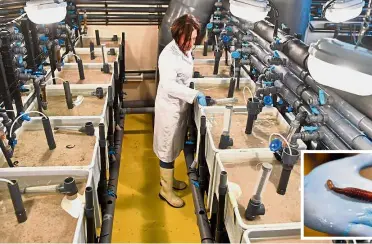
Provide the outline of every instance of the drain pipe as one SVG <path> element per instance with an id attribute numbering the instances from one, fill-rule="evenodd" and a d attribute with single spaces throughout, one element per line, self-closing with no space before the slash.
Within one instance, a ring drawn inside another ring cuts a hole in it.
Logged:
<path id="1" fill-rule="evenodd" d="M 107 193 L 107 174 L 106 153 L 106 146 L 107 148 L 105 133 L 105 127 L 103 123 L 99 123 L 99 140 L 100 160 L 101 167 L 100 174 L 100 179 L 99 181 L 97 190 L 99 203 L 101 206 L 102 216 L 105 211 L 107 207 L 106 197 Z"/>
<path id="2" fill-rule="evenodd" d="M 217 217 L 217 224 L 215 234 L 215 242 L 218 243 L 222 243 L 222 241 L 221 241 L 224 231 L 225 224 L 224 220 L 225 214 L 225 203 L 227 191 L 227 173 L 226 171 L 222 171 L 220 175 L 219 194 L 218 204 Z"/>
<path id="3" fill-rule="evenodd" d="M 206 129 L 206 118 L 203 114 L 200 119 L 200 138 L 199 149 L 198 158 L 199 180 L 200 190 L 202 197 L 203 200 L 204 198 L 205 191 L 206 193 L 208 189 L 207 176 L 208 172 L 208 168 L 205 156 L 205 149 Z"/>
<path id="4" fill-rule="evenodd" d="M 109 177 L 107 193 L 106 200 L 107 206 L 105 211 L 102 217 L 102 222 L 99 243 L 111 243 L 114 217 L 115 207 L 117 195 L 116 196 L 119 178 L 120 162 L 121 157 L 124 129 L 125 114 L 120 109 L 120 118 L 119 123 L 117 123 L 114 135 L 115 141 L 115 155 L 110 155 Z"/>
<path id="5" fill-rule="evenodd" d="M 195 145 L 185 144 L 184 148 L 184 152 L 186 164 L 188 171 L 189 183 L 192 193 L 195 212 L 200 233 L 201 243 L 213 243 L 213 236 L 212 236 L 207 214 L 204 203 L 204 200 L 200 191 L 198 181 L 197 171 L 191 167 L 194 161 Z"/>

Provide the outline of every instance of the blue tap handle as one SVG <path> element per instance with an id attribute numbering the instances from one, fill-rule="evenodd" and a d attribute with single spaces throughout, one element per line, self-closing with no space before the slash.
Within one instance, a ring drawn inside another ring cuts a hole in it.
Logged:
<path id="1" fill-rule="evenodd" d="M 324 90 L 319 90 L 319 101 L 320 105 L 325 105 L 326 103 L 325 93 Z"/>
<path id="2" fill-rule="evenodd" d="M 303 127 L 305 131 L 310 131 L 311 132 L 319 130 L 318 129 L 318 127 L 316 126 L 305 126 Z"/>
<path id="3" fill-rule="evenodd" d="M 273 104 L 273 100 L 271 96 L 266 96 L 263 98 L 264 104 L 265 106 L 269 106 Z"/>
<path id="4" fill-rule="evenodd" d="M 315 107 L 313 106 L 311 106 L 312 113 L 317 115 L 320 114 L 319 110 Z"/>
<path id="5" fill-rule="evenodd" d="M 272 140 L 270 143 L 269 147 L 272 152 L 274 152 L 278 151 L 282 148 L 282 144 L 281 140 L 280 140 L 276 138 L 277 139 Z"/>
<path id="6" fill-rule="evenodd" d="M 23 121 L 31 121 L 31 119 L 28 114 L 26 114 L 23 112 L 20 113 L 21 115 L 20 119 Z"/>

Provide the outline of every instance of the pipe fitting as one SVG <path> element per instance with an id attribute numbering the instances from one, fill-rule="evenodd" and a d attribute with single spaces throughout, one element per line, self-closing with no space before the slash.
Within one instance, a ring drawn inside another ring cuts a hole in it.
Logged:
<path id="1" fill-rule="evenodd" d="M 317 115 L 307 115 L 305 119 L 306 123 L 310 124 L 319 123 L 326 123 L 328 120 L 328 115 L 326 114 L 321 114 Z"/>

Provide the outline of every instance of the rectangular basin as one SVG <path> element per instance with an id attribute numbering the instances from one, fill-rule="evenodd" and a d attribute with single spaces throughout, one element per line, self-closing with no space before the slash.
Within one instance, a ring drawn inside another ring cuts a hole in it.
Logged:
<path id="1" fill-rule="evenodd" d="M 101 48 L 95 48 L 94 51 L 95 59 L 91 59 L 90 51 L 89 47 L 87 48 L 75 48 L 76 54 L 81 60 L 82 60 L 83 64 L 88 63 L 98 63 L 102 64 L 103 63 L 103 59 L 102 52 Z M 113 63 L 118 60 L 118 52 L 119 52 L 118 48 L 115 48 L 116 55 L 109 55 L 106 53 L 105 57 L 106 59 L 105 61 L 108 63 Z M 75 56 L 71 53 L 65 57 L 64 60 L 65 63 L 76 63 Z M 109 48 L 106 48 L 106 52 L 110 51 L 109 50 Z"/>
<path id="2" fill-rule="evenodd" d="M 108 86 L 112 84 L 113 76 L 113 64 L 109 64 L 110 66 L 110 73 L 105 73 L 101 72 L 102 64 L 95 63 L 97 64 L 90 64 L 88 63 L 83 65 L 84 69 L 84 73 L 85 79 L 80 81 L 80 78 L 77 63 L 67 63 L 63 66 L 61 71 L 55 71 L 56 79 L 56 84 L 62 84 L 65 79 L 71 83 L 69 84 L 94 84 L 104 86 Z M 53 84 L 51 73 L 47 79 L 49 84 Z"/>
<path id="3" fill-rule="evenodd" d="M 80 214 L 78 218 L 74 218 L 61 208 L 61 202 L 64 197 L 61 193 L 35 194 L 22 194 L 23 203 L 26 209 L 27 219 L 24 223 L 19 224 L 16 219 L 6 183 L 0 183 L 0 212 L 1 226 L 0 230 L 1 242 L 30 243 L 86 243 L 86 220 L 84 214 L 84 204 L 81 205 L 79 209 Z M 66 177 L 73 177 L 77 183 L 80 193 L 85 200 L 84 190 L 85 192 L 85 187 L 90 186 L 94 188 L 94 183 L 91 171 L 78 171 L 66 170 L 54 175 L 51 171 L 49 175 L 40 174 L 36 171 L 25 174 L 19 174 L 0 172 L 0 178 L 17 181 L 21 191 L 26 187 L 53 185 L 61 184 Z M 99 207 L 97 195 L 93 190 L 93 203 L 95 207 L 95 214 L 96 220 L 99 219 Z"/>
<path id="4" fill-rule="evenodd" d="M 224 62 L 222 64 L 222 60 L 220 63 L 218 71 L 218 74 L 216 75 L 213 74 L 214 68 L 214 60 L 207 63 L 206 62 L 202 62 L 194 61 L 194 72 L 199 71 L 201 76 L 210 78 L 214 77 L 215 78 L 229 78 L 230 76 L 230 65 L 226 66 Z"/>
<path id="5" fill-rule="evenodd" d="M 211 193 L 216 195 L 218 200 L 218 191 L 220 180 L 220 174 L 223 170 L 227 172 L 229 193 L 226 202 L 226 209 L 225 222 L 231 243 L 240 243 L 243 233 L 247 230 L 279 228 L 284 231 L 294 229 L 300 231 L 301 225 L 301 206 L 300 202 L 301 194 L 301 165 L 299 160 L 292 171 L 285 196 L 276 193 L 276 188 L 279 181 L 282 168 L 280 162 L 276 160 L 272 152 L 269 149 L 263 148 L 261 149 L 251 149 L 219 152 L 216 156 L 216 165 Z M 255 188 L 260 176 L 260 165 L 265 162 L 273 164 L 273 168 L 270 177 L 262 194 L 262 202 L 265 206 L 265 215 L 257 217 L 254 221 L 247 221 L 244 216 L 246 208 L 250 199 L 254 193 Z"/>
<path id="6" fill-rule="evenodd" d="M 98 124 L 102 122 L 101 118 L 52 117 L 50 117 L 50 121 L 54 136 L 56 147 L 54 150 L 49 150 L 42 124 L 41 117 L 35 117 L 29 122 L 25 121 L 20 129 L 16 130 L 17 142 L 12 159 L 13 163 L 18 161 L 17 167 L 9 167 L 3 155 L 0 160 L 0 172 L 5 171 L 9 171 L 21 173 L 29 172 L 33 170 L 45 170 L 49 172 L 57 172 L 68 169 L 77 170 L 92 170 L 95 182 L 99 181 L 101 165 L 98 140 Z M 77 132 L 69 132 L 53 130 L 56 126 L 83 126 L 87 122 L 92 122 L 95 128 L 95 136 L 90 136 Z"/>

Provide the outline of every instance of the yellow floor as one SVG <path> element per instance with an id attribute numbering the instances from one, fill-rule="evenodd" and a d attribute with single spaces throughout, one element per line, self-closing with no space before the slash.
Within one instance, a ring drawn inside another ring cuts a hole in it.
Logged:
<path id="1" fill-rule="evenodd" d="M 127 115 L 125 121 L 125 132 L 121 160 L 120 174 L 114 222 L 113 235 L 112 242 L 119 242 L 155 243 L 164 242 L 196 242 L 200 243 L 199 233 L 196 222 L 191 192 L 189 188 L 179 193 L 186 203 L 185 207 L 181 209 L 177 209 L 170 207 L 166 202 L 159 200 L 158 193 L 160 187 L 159 182 L 159 162 L 152 150 L 152 142 L 153 136 L 151 115 Z M 187 178 L 185 162 L 182 154 L 176 161 L 175 165 L 176 171 L 176 178 L 188 182 Z"/>

